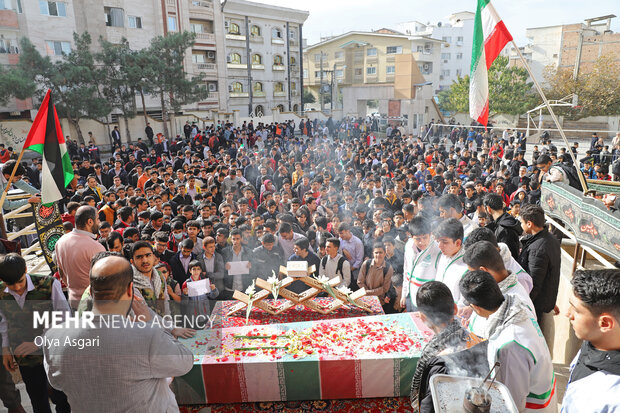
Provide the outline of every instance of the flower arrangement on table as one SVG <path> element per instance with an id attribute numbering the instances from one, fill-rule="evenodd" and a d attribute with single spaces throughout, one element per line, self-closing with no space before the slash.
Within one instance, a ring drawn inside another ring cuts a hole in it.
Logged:
<path id="1" fill-rule="evenodd" d="M 257 357 L 269 360 L 275 360 L 287 357 L 294 359 L 299 359 L 313 355 L 318 356 L 319 360 L 326 358 L 350 358 L 366 354 L 383 355 L 394 353 L 407 354 L 421 351 L 425 338 L 423 334 L 407 330 L 395 322 L 387 323 L 357 319 L 334 323 L 320 323 L 299 331 L 293 330 L 283 331 L 270 326 L 252 328 L 243 334 L 227 334 L 222 339 L 222 352 L 215 360 L 219 362 L 240 361 L 242 357 Z"/>
<path id="2" fill-rule="evenodd" d="M 254 299 L 254 295 L 256 292 L 255 285 L 255 281 L 253 281 L 251 285 L 247 288 L 245 292 L 248 296 L 248 299 L 246 311 L 246 325 L 248 324 L 249 318 L 253 305 Z"/>

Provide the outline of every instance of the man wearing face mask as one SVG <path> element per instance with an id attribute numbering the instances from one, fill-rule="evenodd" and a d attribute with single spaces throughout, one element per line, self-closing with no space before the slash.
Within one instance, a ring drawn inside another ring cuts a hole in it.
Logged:
<path id="1" fill-rule="evenodd" d="M 91 258 L 99 252 L 105 251 L 105 247 L 100 243 L 96 241 L 96 235 L 98 232 L 100 222 L 95 208 L 88 206 L 82 206 L 78 208 L 75 217 L 75 227 L 72 232 L 65 234 L 60 238 L 55 247 L 56 258 L 59 272 L 64 283 L 68 286 L 69 296 L 69 303 L 72 308 L 77 309 L 81 296 L 89 283 L 89 275 Z"/>
<path id="2" fill-rule="evenodd" d="M 152 322 L 152 316 L 143 300 L 134 295 L 133 271 L 131 266 L 125 258 L 111 252 L 95 255 L 90 275 L 90 287 L 93 299 L 94 329 L 88 325 L 68 328 L 54 327 L 47 331 L 46 336 L 51 342 L 60 342 L 59 346 L 44 346 L 45 366 L 50 383 L 53 387 L 64 391 L 73 411 L 114 412 L 141 411 L 178 411 L 176 400 L 169 386 L 172 377 L 185 375 L 193 366 L 193 354 L 183 345 L 177 341 L 169 331 Z M 67 339 L 71 342 L 97 340 L 95 346 L 81 348 L 77 346 L 62 345 Z M 132 309 L 140 323 L 122 323 Z M 97 380 L 92 380 L 93 372 L 97 372 Z M 80 363 L 71 362 L 79 358 Z"/>

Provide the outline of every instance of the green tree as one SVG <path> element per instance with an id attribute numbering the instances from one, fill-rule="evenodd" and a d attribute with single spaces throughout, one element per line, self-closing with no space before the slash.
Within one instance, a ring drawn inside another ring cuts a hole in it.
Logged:
<path id="1" fill-rule="evenodd" d="M 574 93 L 578 96 L 578 104 L 577 108 L 567 107 L 560 107 L 556 109 L 558 113 L 572 119 L 577 119 L 589 116 L 597 116 L 616 115 L 620 114 L 620 66 L 615 61 L 613 55 L 603 55 L 596 60 L 589 70 L 580 73 L 577 79 L 573 79 L 573 69 L 549 67 L 545 68 L 545 78 L 547 85 L 545 93 L 549 99 L 559 99 Z"/>
<path id="2" fill-rule="evenodd" d="M 491 113 L 521 114 L 535 106 L 540 99 L 532 88 L 533 83 L 528 81 L 528 74 L 526 70 L 516 66 L 509 66 L 509 58 L 500 55 L 494 62 L 488 72 L 489 94 L 489 109 Z M 447 89 L 438 94 L 440 109 L 452 112 L 469 112 L 469 88 L 470 78 L 467 74 L 465 77 L 460 77 Z"/>
<path id="3" fill-rule="evenodd" d="M 316 102 L 316 98 L 308 88 L 304 88 L 303 93 L 303 97 L 302 97 L 304 105 L 305 104 L 312 104 Z"/>
<path id="4" fill-rule="evenodd" d="M 159 97 L 162 110 L 162 119 L 164 123 L 164 134 L 170 137 L 167 123 L 169 118 L 169 111 L 178 112 L 184 105 L 193 103 L 208 97 L 208 93 L 202 76 L 189 77 L 185 70 L 183 65 L 186 51 L 194 44 L 196 34 L 188 32 L 180 32 L 157 37 L 152 40 L 147 53 L 141 55 L 142 63 L 146 65 L 143 68 L 144 90 Z"/>
<path id="5" fill-rule="evenodd" d="M 16 68 L 22 77 L 35 83 L 36 89 L 33 94 L 36 100 L 41 100 L 49 88 L 52 92 L 59 116 L 66 117 L 75 128 L 80 142 L 84 144 L 84 140 L 79 121 L 84 118 L 96 119 L 110 114 L 110 106 L 100 92 L 101 73 L 96 66 L 94 56 L 90 49 L 91 43 L 90 33 L 86 32 L 80 35 L 74 33 L 74 47 L 70 54 L 63 54 L 60 60 L 53 61 L 47 56 L 43 57 L 26 37 L 21 40 L 21 51 L 20 60 Z M 24 95 L 28 88 L 16 92 L 15 97 L 23 99 L 32 96 L 32 94 Z"/>

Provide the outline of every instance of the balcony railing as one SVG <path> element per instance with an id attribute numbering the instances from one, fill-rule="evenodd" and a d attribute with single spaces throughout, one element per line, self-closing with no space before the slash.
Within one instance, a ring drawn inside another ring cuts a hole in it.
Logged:
<path id="1" fill-rule="evenodd" d="M 211 102 L 212 101 L 219 101 L 219 92 L 211 92 L 210 90 L 208 97 L 207 96 L 207 101 Z"/>
<path id="2" fill-rule="evenodd" d="M 196 40 L 198 41 L 202 41 L 211 43 L 215 43 L 215 34 L 211 33 L 196 33 Z"/>
<path id="3" fill-rule="evenodd" d="M 229 34 L 226 34 L 225 38 L 229 40 L 235 40 L 244 41 L 246 40 L 246 36 L 241 34 L 233 34 L 227 33 Z"/>
<path id="4" fill-rule="evenodd" d="M 285 66 L 283 65 L 278 65 L 274 64 L 272 68 L 273 71 L 283 71 L 285 70 Z"/>
<path id="5" fill-rule="evenodd" d="M 249 93 L 247 92 L 230 92 L 229 94 L 230 98 L 242 98 L 249 97 Z"/>
<path id="6" fill-rule="evenodd" d="M 215 74 L 217 70 L 216 65 L 212 63 L 195 63 L 194 65 L 195 71 L 202 72 L 211 72 Z"/>
<path id="7" fill-rule="evenodd" d="M 286 92 L 282 91 L 280 92 L 274 91 L 273 94 L 274 97 L 282 97 L 286 96 Z"/>

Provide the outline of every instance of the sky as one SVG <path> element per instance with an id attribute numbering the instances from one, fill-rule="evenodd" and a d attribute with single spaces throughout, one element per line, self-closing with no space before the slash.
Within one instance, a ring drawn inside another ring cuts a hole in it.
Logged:
<path id="1" fill-rule="evenodd" d="M 308 45 L 317 43 L 322 36 L 338 35 L 353 30 L 371 31 L 384 27 L 395 28 L 397 23 L 415 20 L 425 23 L 430 22 L 447 21 L 446 17 L 452 13 L 462 11 L 475 12 L 476 0 L 470 0 L 303 0 L 261 0 L 258 2 L 285 7 L 310 11 L 310 15 L 303 27 L 303 37 L 308 40 Z M 528 42 L 525 36 L 526 28 L 578 23 L 588 18 L 620 13 L 620 0 L 592 0 L 584 2 L 583 0 L 494 0 L 493 5 L 520 47 Z M 612 31 L 620 32 L 620 16 L 612 20 Z"/>

